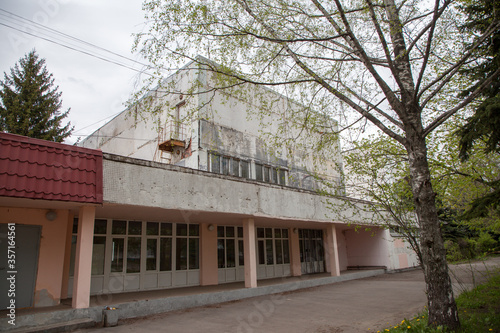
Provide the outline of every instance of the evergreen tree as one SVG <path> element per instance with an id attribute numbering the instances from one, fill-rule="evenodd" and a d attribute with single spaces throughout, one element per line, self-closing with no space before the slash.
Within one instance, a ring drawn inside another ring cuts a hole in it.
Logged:
<path id="1" fill-rule="evenodd" d="M 479 60 L 472 66 L 463 71 L 464 76 L 473 82 L 470 88 L 461 94 L 465 96 L 478 87 L 484 78 L 496 74 L 496 78 L 481 92 L 482 99 L 475 109 L 474 113 L 457 133 L 460 138 L 459 146 L 461 159 L 465 162 L 473 153 L 475 145 L 484 142 L 484 149 L 486 153 L 500 154 L 500 77 L 497 73 L 500 69 L 500 0 L 474 0 L 467 1 L 462 9 L 467 16 L 467 23 L 462 27 L 463 31 L 477 36 L 487 31 L 496 22 L 495 29 L 490 38 L 485 39 L 483 43 L 474 52 Z M 485 182 L 491 188 L 491 192 L 472 201 L 471 208 L 462 216 L 466 219 L 470 219 L 488 216 L 494 210 L 498 210 L 500 206 L 500 180 Z M 472 40 L 477 41 L 478 37 Z"/>
<path id="2" fill-rule="evenodd" d="M 500 68 L 500 0 L 475 0 L 465 2 L 466 4 L 462 9 L 467 16 L 467 23 L 462 26 L 463 31 L 479 36 L 487 31 L 496 22 L 495 30 L 490 38 L 485 39 L 474 52 L 479 59 L 474 64 L 463 71 L 464 76 L 475 83 L 461 94 L 466 95 L 474 90 L 483 82 L 484 78 L 494 75 Z M 496 78 L 481 92 L 482 100 L 478 105 L 474 113 L 458 133 L 460 137 L 460 157 L 465 161 L 477 141 L 484 140 L 486 144 L 485 151 L 500 153 L 500 77 L 497 73 Z M 480 37 L 475 37 L 473 42 L 477 41 Z"/>
<path id="3" fill-rule="evenodd" d="M 21 58 L 10 71 L 10 75 L 4 72 L 4 80 L 0 82 L 0 130 L 10 133 L 57 142 L 61 142 L 72 133 L 69 122 L 65 127 L 61 125 L 62 120 L 67 117 L 69 110 L 61 112 L 62 101 L 60 98 L 62 93 L 57 91 L 59 86 L 54 86 L 54 77 L 48 71 L 45 64 L 45 59 L 40 59 L 35 50 Z"/>

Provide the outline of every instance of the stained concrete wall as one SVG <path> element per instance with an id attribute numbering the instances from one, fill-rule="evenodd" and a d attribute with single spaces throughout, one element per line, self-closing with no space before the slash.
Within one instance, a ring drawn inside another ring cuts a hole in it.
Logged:
<path id="1" fill-rule="evenodd" d="M 361 210 L 356 212 L 346 204 L 347 200 L 352 205 L 363 206 L 367 203 L 338 198 L 330 198 L 327 204 L 325 197 L 312 192 L 277 185 L 265 184 L 239 178 L 212 174 L 206 172 L 157 163 L 130 159 L 118 156 L 105 154 L 104 165 L 104 201 L 108 203 L 121 204 L 200 212 L 230 213 L 250 216 L 269 217 L 277 220 L 281 219 L 316 222 L 341 222 L 345 223 L 349 220 L 365 224 L 372 222 L 372 215 Z M 336 210 L 331 210 L 330 205 L 344 208 Z"/>
<path id="2" fill-rule="evenodd" d="M 310 131 L 304 125 L 306 116 L 310 116 L 315 112 L 263 86 L 243 85 L 234 89 L 218 90 L 212 96 L 200 95 L 199 99 L 205 101 L 212 100 L 200 112 L 203 119 L 207 119 L 225 133 L 221 133 L 225 139 L 219 141 L 209 133 L 204 133 L 207 137 L 207 145 L 213 144 L 213 149 L 239 153 L 237 143 L 241 143 L 245 150 L 258 160 L 278 165 L 279 160 L 288 160 L 290 168 L 294 167 L 299 169 L 313 171 L 326 176 L 339 177 L 339 171 L 342 163 L 340 153 L 339 140 L 332 142 L 320 151 L 315 145 L 324 137 L 317 132 L 322 130 Z M 206 90 L 213 90 L 216 85 L 210 72 L 200 72 L 200 79 Z M 315 126 L 329 126 L 329 129 L 324 128 L 324 132 L 337 130 L 337 123 L 332 118 L 316 116 L 321 122 Z M 231 133 L 231 130 L 239 134 Z M 288 155 L 292 150 L 292 156 Z"/>
<path id="3" fill-rule="evenodd" d="M 317 188 L 309 174 L 314 172 L 340 186 L 340 172 L 342 165 L 338 140 L 330 143 L 328 149 L 318 150 L 312 146 L 321 139 L 321 135 L 302 130 L 300 126 L 303 107 L 279 94 L 263 87 L 246 85 L 237 90 L 213 90 L 214 86 L 212 75 L 208 72 L 199 70 L 188 64 L 181 70 L 164 81 L 164 86 L 148 94 L 139 105 L 126 110 L 81 142 L 81 146 L 100 149 L 105 152 L 157 162 L 168 162 L 157 148 L 159 143 L 158 137 L 162 127 L 166 127 L 177 111 L 177 105 L 183 105 L 178 108 L 185 132 L 187 142 L 191 143 L 188 154 L 181 160 L 173 159 L 173 164 L 201 170 L 209 170 L 207 152 L 212 151 L 225 155 L 289 169 L 290 185 Z M 333 131 L 336 127 L 336 122 L 328 118 L 324 123 L 330 122 Z M 292 110 L 298 113 L 298 119 L 289 119 Z M 211 92 L 198 94 L 203 91 Z"/>
<path id="4" fill-rule="evenodd" d="M 28 225 L 38 225 L 42 227 L 39 249 L 38 268 L 36 279 L 34 301 L 34 306 L 39 307 L 56 305 L 60 303 L 61 295 L 67 230 L 69 226 L 67 210 L 56 210 L 57 218 L 52 221 L 48 221 L 45 216 L 47 210 L 41 209 L 15 208 L 9 207 L 0 207 L 0 216 L 2 216 L 2 223 L 12 223 Z"/>
<path id="5" fill-rule="evenodd" d="M 105 152 L 141 159 L 161 162 L 159 150 L 158 152 L 159 137 L 162 128 L 167 127 L 174 118 L 177 106 L 180 105 L 180 119 L 183 123 L 184 134 L 188 140 L 192 140 L 192 152 L 196 151 L 198 147 L 197 141 L 198 117 L 196 113 L 198 102 L 196 95 L 189 97 L 184 95 L 196 80 L 197 72 L 193 70 L 183 70 L 165 80 L 165 87 L 149 93 L 138 104 L 128 108 L 83 140 L 80 145 L 87 148 L 100 149 Z M 197 164 L 183 162 L 188 167 L 197 166 Z M 198 158 L 192 158 L 195 162 Z"/>

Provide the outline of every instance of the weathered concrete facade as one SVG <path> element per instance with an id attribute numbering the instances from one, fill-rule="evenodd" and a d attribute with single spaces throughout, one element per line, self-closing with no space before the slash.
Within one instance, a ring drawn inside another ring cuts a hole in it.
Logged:
<path id="1" fill-rule="evenodd" d="M 397 250 L 393 245 L 394 239 L 387 230 L 378 226 L 366 202 L 353 200 L 342 196 L 325 198 L 313 191 L 321 186 L 315 176 L 333 183 L 335 195 L 344 194 L 341 179 L 342 161 L 338 140 L 330 141 L 329 149 L 317 150 L 315 144 L 336 130 L 336 121 L 323 119 L 324 128 L 313 134 L 301 127 L 301 109 L 306 114 L 312 111 L 267 88 L 247 85 L 234 90 L 217 90 L 211 73 L 193 62 L 165 80 L 163 87 L 149 93 L 138 105 L 126 110 L 83 141 L 84 147 L 101 149 L 105 152 L 104 169 L 104 206 L 97 209 L 96 216 L 108 231 L 100 234 L 105 264 L 98 274 L 93 274 L 91 290 L 93 294 L 243 281 L 247 287 L 255 287 L 260 279 L 324 272 L 329 272 L 334 276 L 350 267 L 379 266 L 391 269 L 410 267 L 417 264 L 414 256 L 399 239 Z M 125 263 L 114 269 L 114 246 L 125 247 L 118 253 L 126 258 L 133 245 L 142 266 L 129 273 Z M 128 230 L 120 237 L 111 231 L 118 222 L 126 223 L 126 228 L 142 225 L 142 234 L 130 235 Z M 159 243 L 170 244 L 168 269 L 159 267 L 166 256 Z M 162 235 L 148 229 L 157 227 L 173 228 L 172 235 Z M 299 118 L 289 119 L 290 111 L 295 111 Z M 186 253 L 179 255 L 179 246 L 188 248 Z M 184 229 L 193 235 L 181 236 Z M 195 254 L 191 257 L 191 249 L 187 243 L 194 247 Z"/>
<path id="2" fill-rule="evenodd" d="M 314 141 L 325 134 L 311 133 L 292 125 L 286 114 L 292 109 L 301 110 L 301 106 L 268 89 L 248 86 L 232 93 L 215 90 L 212 94 L 187 94 L 213 88 L 210 74 L 189 65 L 167 80 L 172 93 L 151 92 L 152 108 L 158 107 L 154 113 L 132 109 L 125 111 L 82 142 L 83 147 L 102 149 L 96 170 L 102 171 L 102 201 L 77 204 L 48 199 L 36 200 L 0 198 L 0 213 L 9 219 L 0 223 L 33 224 L 41 226 L 40 256 L 38 274 L 34 277 L 36 306 L 54 305 L 66 298 L 72 298 L 72 308 L 88 309 L 91 296 L 195 286 L 205 286 L 242 281 L 246 288 L 258 288 L 261 280 L 328 272 L 332 278 L 353 267 L 404 268 L 417 265 L 415 256 L 401 239 L 395 238 L 374 219 L 368 208 L 370 203 L 344 197 L 340 178 L 342 162 L 337 141 L 332 141 L 329 151 L 315 151 Z M 335 196 L 324 196 L 315 191 L 320 185 L 313 175 L 336 184 Z M 68 163 L 73 174 L 85 169 L 82 163 Z M 45 215 L 49 209 L 56 212 L 58 220 L 50 221 Z M 336 123 L 324 118 L 325 129 L 335 129 Z M 282 139 L 277 145 L 272 136 Z"/>
<path id="3" fill-rule="evenodd" d="M 271 90 L 262 87 L 246 85 L 237 90 L 214 90 L 214 79 L 209 71 L 202 69 L 192 62 L 164 81 L 165 88 L 157 89 L 172 91 L 168 93 L 154 91 L 144 98 L 142 103 L 126 110 L 81 142 L 82 146 L 101 150 L 113 154 L 188 167 L 195 169 L 231 175 L 273 183 L 278 183 L 306 189 L 315 189 L 320 186 L 314 179 L 315 175 L 336 183 L 338 194 L 342 192 L 340 173 L 342 166 L 338 140 L 332 142 L 327 150 L 318 151 L 313 145 L 324 135 L 304 130 L 301 126 L 301 119 L 289 119 L 290 110 L 300 110 L 304 107 Z M 162 142 L 174 137 L 182 140 L 182 146 L 176 146 L 172 152 L 166 152 L 159 148 Z M 325 131 L 334 132 L 337 126 L 334 120 L 326 118 L 323 122 Z"/>
<path id="4" fill-rule="evenodd" d="M 395 269 L 416 266 L 416 260 L 399 239 L 397 255 L 393 247 L 393 239 L 387 229 L 365 224 L 370 217 L 359 214 L 365 209 L 333 211 L 323 197 L 312 191 L 225 175 L 216 175 L 210 172 L 197 170 L 156 162 L 134 159 L 117 155 L 104 154 L 104 205 L 96 208 L 96 230 L 99 223 L 105 227 L 105 231 L 94 231 L 94 251 L 90 290 L 91 295 L 214 284 L 245 280 L 246 287 L 255 288 L 261 279 L 325 272 L 335 276 L 352 267 L 374 266 Z M 330 199 L 339 206 L 345 201 L 350 201 L 353 206 L 361 207 L 370 203 L 339 197 Z M 149 230 L 168 225 L 174 231 L 168 235 Z M 115 223 L 126 222 L 127 231 L 115 231 Z M 159 245 L 168 240 L 171 244 L 167 255 Z M 129 253 L 135 239 L 137 257 Z M 70 276 L 68 295 L 72 295 L 73 280 Z M 179 247 L 188 247 L 186 255 L 179 254 Z M 189 228 L 190 232 L 181 235 L 180 228 Z M 138 269 L 129 270 L 129 265 L 135 265 L 138 260 Z M 131 232 L 133 224 L 143 231 Z M 117 255 L 123 257 L 120 262 L 112 258 Z M 348 215 L 352 225 L 344 222 Z M 116 247 L 125 247 L 117 254 Z M 166 257 L 169 265 L 163 264 Z"/>

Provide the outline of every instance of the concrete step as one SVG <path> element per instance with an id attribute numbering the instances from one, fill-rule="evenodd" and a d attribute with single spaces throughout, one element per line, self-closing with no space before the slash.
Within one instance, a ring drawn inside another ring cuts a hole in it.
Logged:
<path id="1" fill-rule="evenodd" d="M 10 333 L 31 333 L 40 332 L 47 333 L 66 332 L 70 332 L 79 329 L 94 327 L 97 324 L 90 318 L 79 318 L 81 319 L 76 319 L 69 321 L 61 322 L 53 324 L 44 325 L 33 327 L 28 327 L 10 330 L 6 332 Z"/>

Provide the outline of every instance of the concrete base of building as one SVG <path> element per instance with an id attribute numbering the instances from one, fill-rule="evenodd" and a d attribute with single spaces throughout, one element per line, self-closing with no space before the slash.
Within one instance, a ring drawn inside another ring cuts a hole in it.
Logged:
<path id="1" fill-rule="evenodd" d="M 161 313 L 227 302 L 265 295 L 287 292 L 345 281 L 366 278 L 386 273 L 384 269 L 376 269 L 374 270 L 366 270 L 342 272 L 341 276 L 311 275 L 257 281 L 259 286 L 255 288 L 240 288 L 234 289 L 234 286 L 224 284 L 212 287 L 204 292 L 202 287 L 194 287 L 199 289 L 199 293 L 193 293 L 193 289 L 182 294 L 184 288 L 178 289 L 178 296 L 163 297 L 151 299 L 147 297 L 147 293 L 134 293 L 133 297 L 127 297 L 127 294 L 113 295 L 113 297 L 97 296 L 95 300 L 91 302 L 91 307 L 83 309 L 74 309 L 63 306 L 50 308 L 44 313 L 42 309 L 26 310 L 21 310 L 16 317 L 15 326 L 9 324 L 4 315 L 0 322 L 0 331 L 16 332 L 20 329 L 37 328 L 28 332 L 39 332 L 44 331 L 44 327 L 77 319 L 90 319 L 99 326 L 103 321 L 103 309 L 107 307 L 117 308 L 113 312 L 116 320 L 141 317 Z M 99 304 L 104 300 L 112 301 L 114 299 L 116 303 L 103 305 Z"/>

